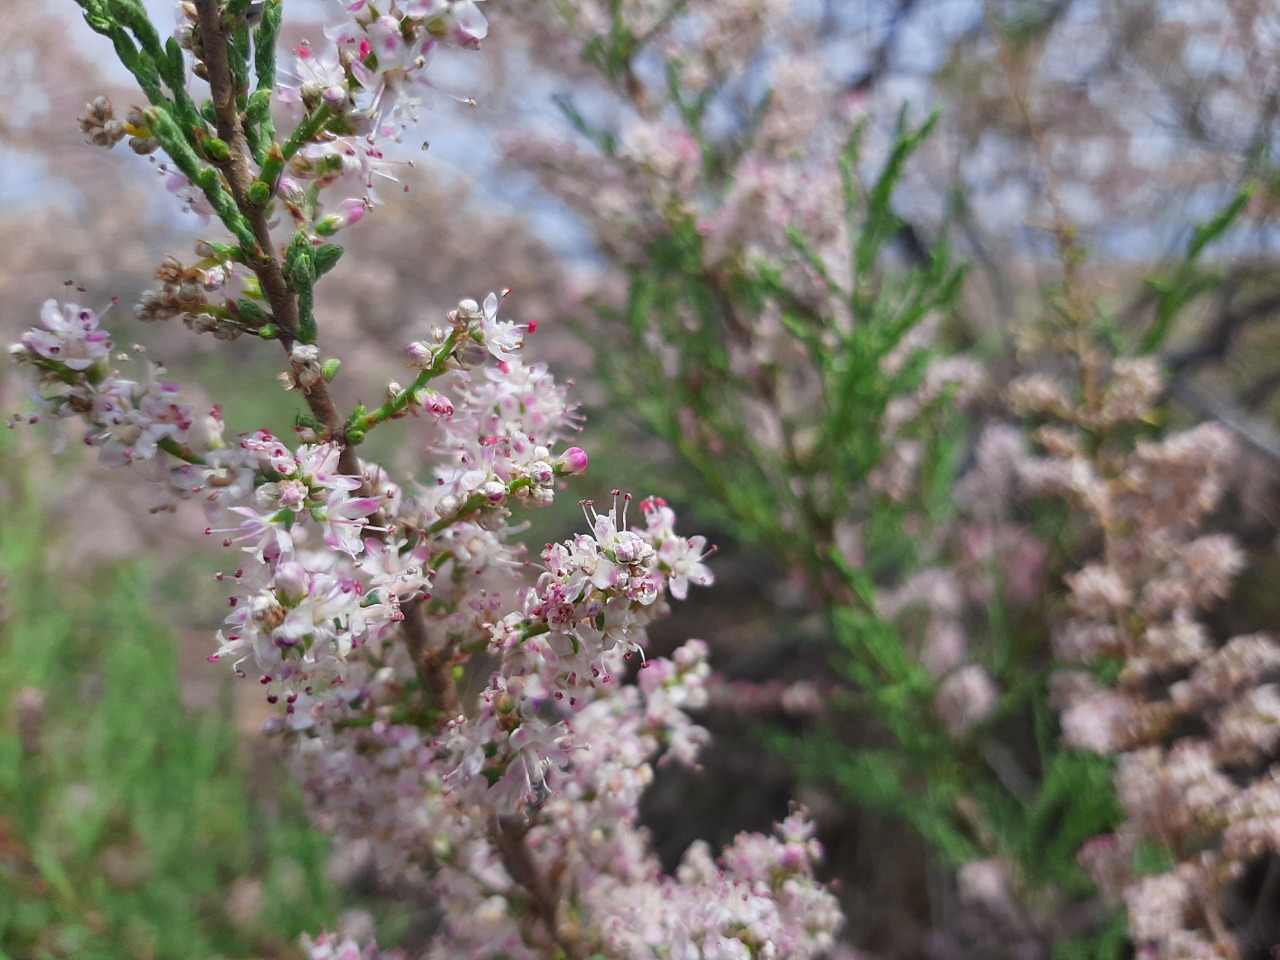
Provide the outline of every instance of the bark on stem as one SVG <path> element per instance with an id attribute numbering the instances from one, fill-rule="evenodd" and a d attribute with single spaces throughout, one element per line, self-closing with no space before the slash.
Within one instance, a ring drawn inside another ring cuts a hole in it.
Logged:
<path id="1" fill-rule="evenodd" d="M 431 643 L 421 603 L 415 600 L 403 605 L 404 619 L 401 623 L 401 629 L 418 675 L 437 706 L 448 718 L 456 717 L 461 711 L 461 702 L 450 672 L 450 660 L 448 647 Z"/>
<path id="2" fill-rule="evenodd" d="M 244 251 L 270 307 L 274 322 L 281 332 L 280 342 L 287 353 L 291 350 L 299 322 L 297 302 L 285 276 L 281 262 L 270 235 L 266 207 L 249 203 L 247 199 L 254 175 L 246 159 L 250 154 L 227 53 L 228 35 L 218 0 L 195 0 L 200 26 L 204 61 L 213 104 L 218 135 L 229 147 L 229 158 L 219 165 L 239 211 L 250 225 L 259 247 L 258 251 Z M 322 378 L 303 393 L 312 414 L 324 427 L 329 439 L 342 445 L 339 467 L 347 475 L 362 477 L 355 450 L 345 443 L 345 425 Z"/>
<path id="3" fill-rule="evenodd" d="M 558 920 L 560 893 L 553 881 L 542 872 L 532 858 L 524 841 L 529 828 L 523 819 L 513 816 L 493 817 L 490 826 L 490 836 L 509 875 L 528 895 L 531 914 L 543 927 L 552 945 L 559 948 L 568 960 L 587 960 L 590 955 L 586 943 L 569 931 L 562 930 Z"/>

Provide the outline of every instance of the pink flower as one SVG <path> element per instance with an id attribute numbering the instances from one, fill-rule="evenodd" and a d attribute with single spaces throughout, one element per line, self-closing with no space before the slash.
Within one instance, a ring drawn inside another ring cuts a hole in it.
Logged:
<path id="1" fill-rule="evenodd" d="M 278 100 L 283 103 L 299 103 L 309 106 L 317 102 L 323 102 L 334 114 L 343 114 L 351 105 L 348 78 L 335 49 L 318 55 L 309 45 L 304 43 L 295 50 L 295 63 L 294 74 L 298 80 L 295 84 L 277 83 Z"/>
<path id="2" fill-rule="evenodd" d="M 60 305 L 55 299 L 48 299 L 42 306 L 40 318 L 43 329 L 32 329 L 22 336 L 21 346 L 31 353 L 60 364 L 74 371 L 84 371 L 109 356 L 112 344 L 106 331 L 99 328 L 99 315 L 72 303 Z"/>
<path id="3" fill-rule="evenodd" d="M 241 446 L 259 466 L 283 477 L 292 475 L 297 472 L 297 463 L 292 453 L 281 441 L 266 430 L 259 430 L 258 432 L 241 440 Z"/>
<path id="4" fill-rule="evenodd" d="M 324 542 L 333 549 L 339 550 L 353 557 L 359 556 L 364 547 L 362 535 L 366 525 L 362 520 L 378 510 L 380 503 L 374 498 L 349 498 L 345 491 L 334 490 L 330 493 L 326 506 L 313 512 L 324 529 Z"/>
<path id="5" fill-rule="evenodd" d="M 706 540 L 701 535 L 688 539 L 672 536 L 663 541 L 658 549 L 658 561 L 660 566 L 668 575 L 667 585 L 673 597 L 679 600 L 686 599 L 690 583 L 702 586 L 710 585 L 715 577 L 702 561 L 711 552 L 705 550 Z"/>
<path id="6" fill-rule="evenodd" d="M 523 343 L 523 328 L 514 322 L 498 321 L 497 315 L 501 299 L 492 291 L 483 302 L 479 330 L 485 345 L 493 356 L 500 361 L 512 360 L 513 352 L 519 350 Z"/>
<path id="7" fill-rule="evenodd" d="M 588 465 L 588 454 L 579 447 L 571 447 L 562 454 L 557 466 L 565 472 L 576 475 L 584 474 Z"/>

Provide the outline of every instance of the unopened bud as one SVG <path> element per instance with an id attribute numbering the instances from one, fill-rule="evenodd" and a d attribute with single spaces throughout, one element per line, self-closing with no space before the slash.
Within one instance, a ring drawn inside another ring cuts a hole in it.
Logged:
<path id="1" fill-rule="evenodd" d="M 319 348 L 313 344 L 294 343 L 290 353 L 290 364 L 297 383 L 304 391 L 308 391 L 325 374 L 319 359 Z"/>
<path id="2" fill-rule="evenodd" d="M 304 566 L 296 561 L 281 562 L 277 567 L 273 580 L 277 596 L 290 606 L 296 605 L 306 595 L 308 582 L 307 572 Z"/>
<path id="3" fill-rule="evenodd" d="M 428 389 L 423 391 L 415 398 L 421 406 L 435 417 L 440 418 L 448 418 L 453 416 L 455 408 L 451 400 L 446 396 Z"/>
<path id="4" fill-rule="evenodd" d="M 479 304 L 470 298 L 460 301 L 457 307 L 446 315 L 451 324 L 457 329 L 465 331 L 472 327 L 475 320 L 481 319 L 482 315 Z"/>
<path id="5" fill-rule="evenodd" d="M 455 349 L 454 358 L 461 367 L 466 368 L 478 366 L 486 362 L 489 352 L 483 343 L 469 337 L 462 340 Z"/>
<path id="6" fill-rule="evenodd" d="M 159 141 L 152 137 L 131 137 L 128 142 L 130 149 L 136 154 L 140 156 L 147 156 L 158 150 L 160 146 Z"/>
<path id="7" fill-rule="evenodd" d="M 322 94 L 322 99 L 332 114 L 339 115 L 345 113 L 351 102 L 348 90 L 340 84 L 326 86 Z"/>
<path id="8" fill-rule="evenodd" d="M 588 465 L 589 459 L 587 454 L 582 448 L 572 447 L 565 451 L 561 460 L 557 463 L 557 467 L 564 472 L 575 475 L 583 475 Z"/>
<path id="9" fill-rule="evenodd" d="M 340 202 L 338 213 L 323 218 L 316 226 L 316 233 L 320 236 L 331 236 L 340 230 L 357 222 L 362 219 L 367 209 L 366 202 L 360 199 L 348 199 Z"/>
<path id="10" fill-rule="evenodd" d="M 186 274 L 185 268 L 179 260 L 171 254 L 166 254 L 154 274 L 155 278 L 165 284 L 177 284 L 182 282 Z"/>

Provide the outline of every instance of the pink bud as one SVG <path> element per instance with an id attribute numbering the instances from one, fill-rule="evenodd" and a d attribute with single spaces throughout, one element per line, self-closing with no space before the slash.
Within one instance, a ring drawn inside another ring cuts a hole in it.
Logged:
<path id="1" fill-rule="evenodd" d="M 566 450 L 561 460 L 561 465 L 570 473 L 576 475 L 582 475 L 586 470 L 588 463 L 588 455 L 584 450 L 578 447 L 573 447 Z"/>
<path id="2" fill-rule="evenodd" d="M 340 230 L 357 222 L 364 216 L 367 206 L 364 200 L 352 198 L 342 201 L 338 206 L 338 213 L 324 217 L 316 225 L 315 231 L 320 236 L 331 236 Z"/>
<path id="3" fill-rule="evenodd" d="M 279 564 L 273 579 L 273 585 L 281 597 L 294 601 L 306 595 L 308 584 L 307 572 L 303 564 L 294 561 Z"/>

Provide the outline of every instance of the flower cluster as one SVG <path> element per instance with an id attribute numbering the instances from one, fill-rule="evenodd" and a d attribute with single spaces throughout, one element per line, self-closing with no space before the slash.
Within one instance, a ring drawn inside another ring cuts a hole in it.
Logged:
<path id="1" fill-rule="evenodd" d="M 560 914 L 585 913 L 593 925 L 576 936 L 614 949 L 637 934 L 653 945 L 697 944 L 710 956 L 775 942 L 793 945 L 788 955 L 808 956 L 829 943 L 840 922 L 833 900 L 810 879 L 817 848 L 799 819 L 788 820 L 781 841 L 740 839 L 716 869 L 705 851 L 693 851 L 676 879 L 662 875 L 634 822 L 655 754 L 690 765 L 707 736 L 684 712 L 705 704 L 706 647 L 694 641 L 673 657 L 643 662 L 637 686 L 621 684 L 624 662 L 645 649 L 645 625 L 693 586 L 711 583 L 705 539 L 676 534 L 674 511 L 656 497 L 642 502 L 643 528 L 631 529 L 621 493 L 607 514 L 586 506 L 591 532 L 546 548 L 536 582 L 508 534 L 511 506 L 547 504 L 564 477 L 583 472 L 587 455 L 575 447 L 553 454 L 578 423 L 574 409 L 543 367 L 522 362 L 491 297 L 483 311 L 466 300 L 450 316 L 458 334 L 439 355 L 440 391 L 392 386 L 386 408 L 361 414 L 368 423 L 429 409 L 441 462 L 434 482 L 406 494 L 371 462 L 357 476 L 341 472 L 341 446 L 331 441 L 290 444 L 262 429 L 228 444 L 219 410 L 210 413 L 201 442 L 192 439 L 191 412 L 171 399 L 177 387 L 128 382 L 108 367 L 111 345 L 92 312 L 52 301 L 14 353 L 31 371 L 39 418 L 80 418 L 106 466 L 173 455 L 162 485 L 174 497 L 201 500 L 225 525 L 207 530 L 243 557 L 233 578 L 239 589 L 211 660 L 229 659 L 239 675 L 257 675 L 270 702 L 285 701 L 282 726 L 303 736 L 295 766 L 319 819 L 344 839 L 372 839 L 383 871 L 427 880 L 473 924 L 455 921 L 439 950 L 508 950 L 529 942 L 564 943 Z M 496 668 L 472 703 L 443 687 L 423 693 L 428 659 L 451 671 L 481 650 L 495 656 Z M 554 910 L 534 933 L 516 908 L 534 877 L 560 877 Z M 611 885 L 652 884 L 624 910 Z M 478 371 L 468 352 L 478 345 L 494 360 Z M 667 905 L 636 928 L 645 903 Z M 400 642 L 410 628 L 431 646 Z"/>
<path id="2" fill-rule="evenodd" d="M 1273 759 L 1280 740 L 1280 705 L 1271 682 L 1280 670 L 1280 645 L 1264 635 L 1241 636 L 1217 645 L 1203 621 L 1203 613 L 1227 595 L 1244 564 L 1244 552 L 1229 535 L 1203 533 L 1203 526 L 1223 498 L 1238 451 L 1225 426 L 1205 425 L 1127 446 L 1122 439 L 1135 424 L 1151 423 L 1163 385 L 1160 371 L 1151 360 L 1118 360 L 1089 396 L 1077 401 L 1061 383 L 1039 375 L 1013 384 L 1011 398 L 1025 414 L 1045 420 L 1034 435 L 1048 455 L 1024 462 L 1021 476 L 1031 491 L 1064 496 L 1093 520 L 1103 539 L 1102 556 L 1066 577 L 1072 612 L 1053 634 L 1056 653 L 1066 666 L 1053 679 L 1065 742 L 1074 747 L 1118 756 L 1115 784 L 1126 819 L 1114 834 L 1097 838 L 1082 850 L 1081 859 L 1103 892 L 1127 903 L 1130 933 L 1141 956 L 1159 960 L 1188 957 L 1239 957 L 1243 940 L 1221 914 L 1223 892 L 1257 857 L 1280 850 L 1271 819 L 1278 799 Z M 1135 862 L 1143 848 L 1167 851 L 1173 866 L 1163 871 L 1136 873 Z M 1122 665 L 1113 683 L 1103 683 L 1091 670 L 1110 662 Z"/>
<path id="3" fill-rule="evenodd" d="M 428 60 L 440 44 L 474 49 L 488 29 L 475 0 L 344 0 L 325 49 L 298 47 L 290 84 L 271 65 L 282 5 L 183 0 L 176 37 L 212 96 L 200 106 L 173 74 L 187 65 L 175 47 L 138 72 L 152 105 L 119 122 L 105 99 L 92 103 L 81 125 L 96 143 L 110 146 L 124 137 L 169 156 L 171 185 L 195 211 L 228 227 L 229 242 L 200 241 L 193 265 L 167 256 L 134 314 L 145 322 L 181 317 L 194 331 L 280 342 L 287 360 L 279 382 L 307 407 L 294 438 L 229 427 L 216 407 L 199 423 L 157 364 L 126 380 L 97 313 L 51 300 L 13 353 L 32 375 L 33 422 L 79 420 L 105 467 L 147 462 L 164 504 L 201 502 L 210 534 L 232 558 L 230 612 L 210 658 L 259 681 L 269 702 L 283 704 L 268 726 L 295 742 L 293 765 L 315 819 L 345 841 L 364 841 L 387 876 L 432 888 L 450 917 L 431 956 L 814 956 L 831 945 L 841 921 L 834 899 L 812 877 L 821 850 L 799 812 L 778 825 L 775 838 L 742 835 L 715 861 L 704 846 L 691 850 L 675 877 L 663 874 L 638 822 L 640 799 L 658 761 L 693 765 L 708 734 L 687 713 L 706 706 L 707 648 L 693 640 L 669 658 L 646 658 L 646 626 L 696 586 L 712 583 L 705 538 L 679 535 L 673 510 L 657 497 L 641 502 L 642 526 L 630 527 L 626 497 L 616 490 L 607 513 L 583 501 L 589 532 L 546 548 L 536 564 L 514 538 L 513 509 L 545 506 L 589 464 L 586 452 L 569 444 L 581 418 L 545 366 L 523 359 L 527 326 L 499 316 L 505 294 L 464 301 L 404 349 L 412 381 L 387 383 L 384 403 L 340 414 L 329 386 L 340 366 L 320 350 L 317 284 L 343 253 L 327 239 L 379 202 L 374 179 L 391 175 L 385 151 L 407 130 L 429 89 Z M 412 418 L 425 434 L 415 445 L 432 459 L 430 473 L 404 486 L 357 452 L 369 431 Z M 325 935 L 304 944 L 313 957 L 373 956 L 376 951 Z M 277 141 L 271 98 L 293 106 L 292 131 Z M 90 25 L 118 41 L 139 25 L 93 16 Z M 153 56 L 160 43 L 142 30 L 140 59 Z M 148 80 L 162 74 L 169 93 Z"/>
<path id="4" fill-rule="evenodd" d="M 119 378 L 109 370 L 113 342 L 99 323 L 99 315 L 72 303 L 60 304 L 51 298 L 41 309 L 40 327 L 28 331 L 9 351 L 14 359 L 35 368 L 37 375 L 33 395 L 39 412 L 27 415 L 28 423 L 50 422 L 57 432 L 56 450 L 66 445 L 59 423 L 66 419 L 84 417 L 90 426 L 86 444 L 100 447 L 103 466 L 117 466 L 134 459 L 154 458 L 159 440 L 166 438 L 183 440 L 190 425 L 191 411 L 172 403 L 173 385 L 152 378 L 163 369 L 151 365 L 146 382 L 140 383 Z"/>
<path id="5" fill-rule="evenodd" d="M 684 711 L 703 703 L 706 646 L 691 641 L 670 660 L 650 661 L 635 684 L 577 709 L 560 737 L 559 759 L 543 770 L 537 813 L 524 822 L 489 813 L 489 829 L 478 834 L 471 824 L 490 807 L 483 792 L 465 789 L 456 751 L 412 726 L 375 723 L 332 749 L 302 751 L 295 762 L 307 793 L 323 799 L 316 812 L 342 838 L 368 841 L 380 871 L 413 882 L 429 882 L 448 918 L 430 956 L 546 956 L 558 947 L 571 956 L 737 957 L 742 956 L 812 957 L 829 946 L 840 921 L 833 898 L 811 882 L 811 866 L 820 853 L 809 823 L 796 813 L 777 827 L 778 838 L 742 835 L 714 862 L 705 844 L 692 847 L 674 876 L 664 876 L 636 824 L 640 797 L 652 778 L 654 756 L 690 763 L 706 732 L 690 723 Z M 462 764 L 487 762 L 477 754 L 463 754 Z M 503 790 L 502 776 L 488 794 Z M 519 889 L 533 878 L 536 890 Z"/>
<path id="6" fill-rule="evenodd" d="M 596 2 L 567 5 L 553 18 L 533 4 L 516 8 L 534 51 L 564 71 L 581 62 L 600 64 L 599 51 L 628 36 L 635 42 L 617 53 L 637 59 L 640 45 L 669 69 L 667 85 L 643 82 L 640 69 L 624 72 L 601 66 L 616 83 L 618 128 L 609 132 L 605 151 L 569 144 L 553 134 L 520 133 L 507 141 L 508 158 L 533 172 L 591 226 L 602 249 L 626 263 L 644 262 L 647 247 L 674 223 L 691 224 L 703 239 L 707 263 L 729 270 L 738 259 L 791 258 L 787 229 L 799 228 L 837 282 L 849 280 L 841 251 L 847 248 L 848 224 L 831 198 L 840 196 L 839 148 L 858 114 L 857 104 L 808 44 L 812 40 L 789 0 L 738 0 L 671 7 L 643 2 L 612 9 Z M 787 272 L 807 294 L 825 302 L 830 292 L 811 268 L 797 264 Z M 700 101 L 733 104 L 717 125 L 684 108 Z"/>
<path id="7" fill-rule="evenodd" d="M 282 169 L 271 167 L 274 161 L 257 156 L 258 172 L 273 182 L 272 194 L 298 227 L 318 238 L 327 237 L 360 220 L 380 199 L 375 185 L 378 180 L 396 181 L 393 170 L 406 164 L 388 158 L 385 150 L 418 120 L 417 107 L 430 103 L 429 92 L 435 87 L 427 71 L 434 50 L 441 46 L 475 50 L 487 34 L 488 25 L 475 0 L 409 0 L 380 4 L 340 0 L 345 16 L 325 31 L 327 44 L 319 50 L 305 41 L 293 51 L 293 67 L 278 79 L 274 93 L 277 101 L 294 107 L 299 128 L 314 131 L 288 158 Z M 178 5 L 177 41 L 201 61 L 204 53 L 197 4 L 189 0 Z M 205 217 L 214 214 L 186 169 L 174 172 L 171 188 Z M 94 103 L 82 124 L 96 131 L 100 126 L 109 132 L 97 137 L 109 146 L 119 139 L 110 125 L 110 103 Z M 325 191 L 337 198 L 327 201 L 320 199 Z"/>

